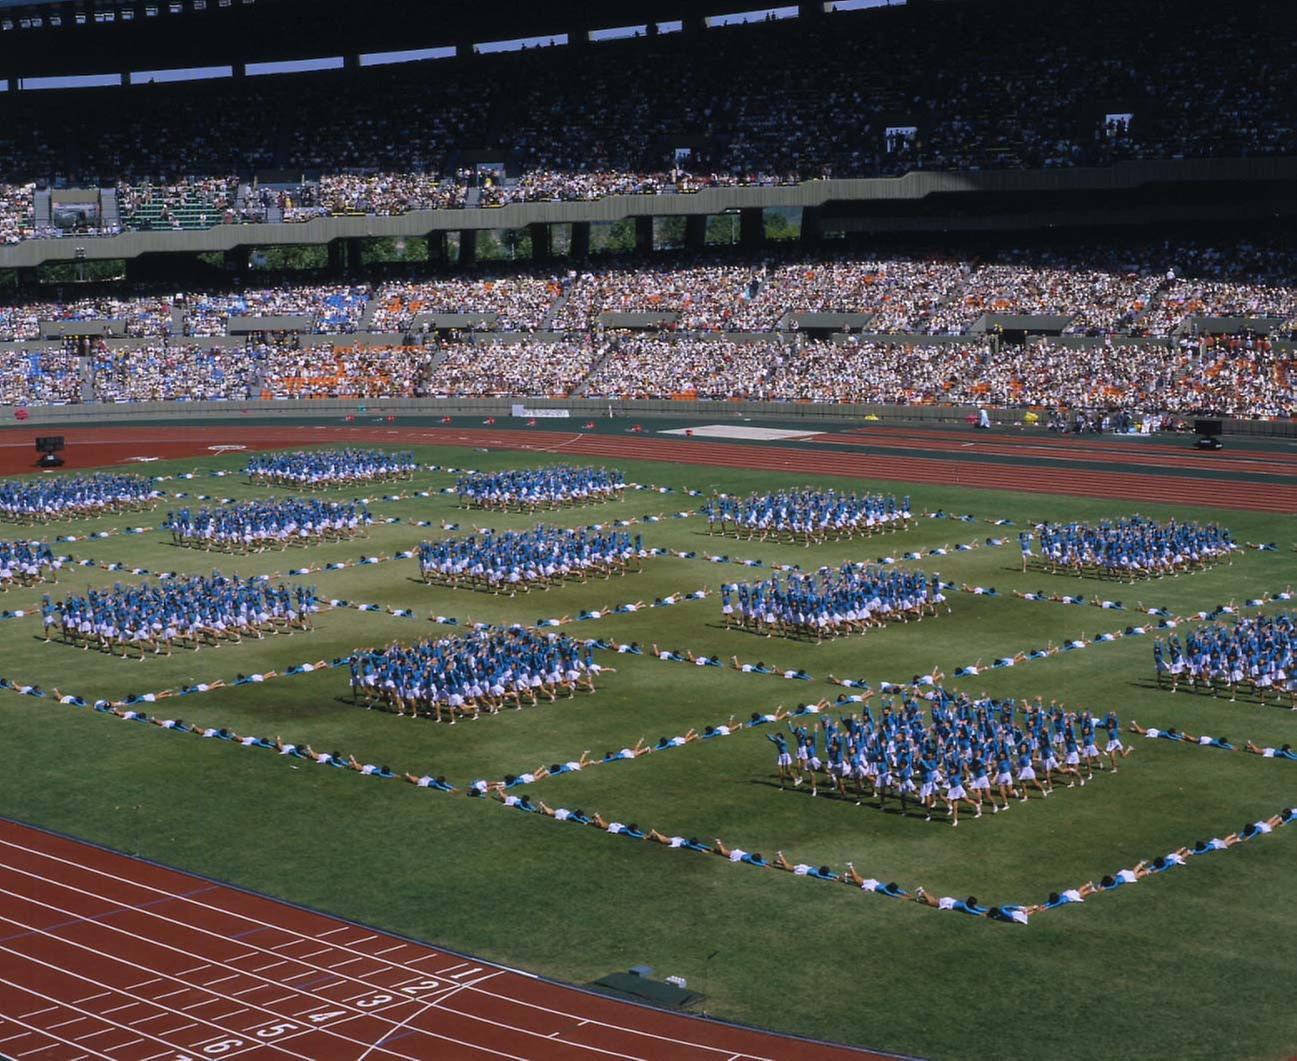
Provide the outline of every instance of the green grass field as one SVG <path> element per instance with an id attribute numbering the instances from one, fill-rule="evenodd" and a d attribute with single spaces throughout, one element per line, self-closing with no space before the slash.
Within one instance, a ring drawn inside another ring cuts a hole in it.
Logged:
<path id="1" fill-rule="evenodd" d="M 0 813 L 578 984 L 643 961 L 705 993 L 708 1013 L 769 1027 L 934 1058 L 1096 1057 L 1283 1057 L 1297 1049 L 1290 897 L 1297 870 L 1297 829 L 1282 831 L 1116 893 L 1034 917 L 1028 927 L 1002 925 L 618 837 L 474 801 L 133 724 L 50 700 L 0 695 L 0 726 L 9 765 L 0 778 Z M 1272 745 L 1297 738 L 1297 715 L 1275 708 L 1153 688 L 1150 638 L 1124 639 L 966 680 L 951 677 L 958 666 L 1128 625 L 1130 613 L 1016 600 L 1011 590 L 1045 589 L 1161 605 L 1179 615 L 1275 591 L 1297 581 L 1291 518 L 1145 505 L 1145 515 L 1220 520 L 1241 540 L 1280 542 L 1280 553 L 1244 552 L 1228 567 L 1135 587 L 1020 572 L 1015 531 L 985 520 L 1088 519 L 1130 513 L 1127 503 L 869 482 L 867 487 L 911 496 L 914 509 L 975 514 L 979 523 L 927 518 L 904 534 L 807 548 L 709 539 L 684 489 L 760 491 L 805 480 L 729 469 L 625 463 L 627 479 L 674 486 L 676 493 L 630 492 L 621 503 L 546 515 L 567 526 L 662 512 L 662 521 L 640 527 L 647 545 L 814 566 L 979 541 L 981 548 L 912 563 L 958 583 L 996 587 L 997 598 L 951 593 L 954 615 L 816 646 L 723 630 L 717 598 L 568 626 L 563 631 L 807 669 L 812 684 L 618 655 L 596 695 L 446 727 L 352 707 L 344 668 L 171 700 L 156 714 L 299 742 L 463 784 L 660 737 L 835 693 L 826 674 L 898 681 L 939 666 L 950 685 L 995 695 L 1040 696 L 1150 724 Z M 866 875 L 990 903 L 1028 903 L 1199 839 L 1222 835 L 1297 801 L 1297 763 L 1129 737 L 1135 752 L 1116 775 L 953 828 L 777 788 L 771 748 L 758 730 L 536 783 L 531 796 L 613 819 L 838 868 L 849 859 Z M 315 632 L 136 663 L 40 641 L 38 617 L 0 621 L 0 674 L 15 682 L 110 699 L 344 655 L 356 647 L 451 632 L 423 616 L 521 623 L 768 574 L 768 570 L 659 557 L 641 574 L 510 599 L 421 585 L 413 559 L 310 575 L 321 595 L 418 610 L 419 620 L 346 609 L 321 614 Z M 362 541 L 237 559 L 173 547 L 160 532 L 75 542 L 65 552 L 157 571 L 259 573 L 412 548 L 447 520 L 523 528 L 534 518 L 464 513 L 439 492 L 454 476 L 427 471 L 411 486 L 429 497 L 370 502 L 374 515 L 400 517 Z M 241 467 L 240 457 L 147 466 L 150 473 L 199 472 L 164 488 L 219 496 L 264 496 L 271 491 L 205 472 Z M 533 455 L 421 450 L 423 461 L 491 469 L 545 463 Z M 133 580 L 128 573 L 68 567 L 59 590 Z M 160 512 L 48 528 L 52 534 L 160 523 Z M 11 590 L 4 608 L 31 609 L 41 591 Z M 5 524 L 10 539 L 40 534 Z"/>

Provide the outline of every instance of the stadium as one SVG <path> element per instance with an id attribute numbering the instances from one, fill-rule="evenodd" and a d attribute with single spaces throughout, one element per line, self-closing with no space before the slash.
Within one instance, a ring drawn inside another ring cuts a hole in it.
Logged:
<path id="1" fill-rule="evenodd" d="M 1297 1049 L 1289 904 L 1297 864 L 1297 122 L 1296 11 L 1281 0 L 814 0 L 764 7 L 750 0 L 425 4 L 391 0 L 0 0 L 0 740 L 0 1057 L 150 1061 L 240 1057 L 598 1059 L 1291 1057 Z"/>

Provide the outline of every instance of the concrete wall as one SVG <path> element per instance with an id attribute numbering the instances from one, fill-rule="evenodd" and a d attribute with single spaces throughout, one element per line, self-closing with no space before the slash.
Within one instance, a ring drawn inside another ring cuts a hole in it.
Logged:
<path id="1" fill-rule="evenodd" d="M 0 249 L 0 268 L 30 268 L 47 261 L 71 260 L 80 247 L 86 259 L 130 259 L 148 253 L 229 251 L 237 246 L 328 243 L 336 239 L 422 235 L 436 231 L 513 228 L 536 224 L 618 221 L 628 217 L 710 215 L 733 209 L 783 207 L 822 207 L 827 203 L 871 200 L 916 201 L 937 193 L 1092 191 L 1127 189 L 1154 182 L 1297 181 L 1296 158 L 1206 159 L 1125 162 L 1109 167 L 956 173 L 914 172 L 895 178 L 814 180 L 791 186 L 716 188 L 686 195 L 610 196 L 593 202 L 516 204 L 500 208 L 418 211 L 392 217 L 322 218 L 299 224 L 222 225 L 198 232 L 129 232 L 110 237 L 75 237 L 27 241 Z"/>
<path id="2" fill-rule="evenodd" d="M 68 427 L 104 424 L 115 426 L 143 425 L 160 420 L 192 419 L 215 420 L 237 417 L 243 422 L 252 417 L 268 422 L 319 418 L 336 423 L 352 415 L 360 425 L 388 416 L 430 418 L 445 416 L 490 416 L 510 420 L 512 404 L 521 403 L 529 409 L 560 409 L 569 411 L 573 431 L 585 420 L 614 416 L 621 419 L 676 417 L 716 422 L 755 419 L 788 423 L 800 420 L 861 422 L 872 415 L 882 421 L 936 424 L 962 422 L 977 411 L 971 406 L 898 406 L 848 403 L 687 401 L 612 401 L 584 398 L 511 398 L 465 399 L 303 399 L 240 401 L 153 402 L 29 407 L 23 427 Z M 1236 435 L 1297 438 L 1297 422 L 1224 420 L 1225 432 Z M 991 420 L 1001 424 L 1022 423 L 1027 410 L 991 410 Z"/>

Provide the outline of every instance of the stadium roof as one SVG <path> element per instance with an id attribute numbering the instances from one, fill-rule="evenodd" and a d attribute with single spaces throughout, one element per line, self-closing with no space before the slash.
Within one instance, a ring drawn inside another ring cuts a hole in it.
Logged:
<path id="1" fill-rule="evenodd" d="M 686 23 L 747 12 L 787 17 L 824 11 L 823 0 L 632 0 L 610 3 L 605 0 L 494 0 L 489 4 L 446 3 L 433 0 L 370 0 L 364 6 L 345 0 L 0 0 L 0 77 L 101 73 L 134 69 L 158 69 L 457 46 L 465 50 L 482 42 L 615 31 L 607 35 L 629 35 L 652 24 L 669 30 Z M 916 4 L 925 0 L 835 0 L 840 8 Z"/>

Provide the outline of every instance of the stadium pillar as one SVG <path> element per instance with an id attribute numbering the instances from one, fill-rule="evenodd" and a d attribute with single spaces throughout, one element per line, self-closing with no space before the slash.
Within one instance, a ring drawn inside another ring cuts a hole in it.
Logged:
<path id="1" fill-rule="evenodd" d="M 758 207 L 754 208 L 742 208 L 740 215 L 740 242 L 742 247 L 746 249 L 758 248 L 765 240 L 763 209 Z"/>
<path id="2" fill-rule="evenodd" d="M 364 258 L 364 241 L 360 238 L 353 237 L 346 240 L 346 255 L 345 268 L 348 273 L 356 273 L 362 269 Z"/>
<path id="3" fill-rule="evenodd" d="M 570 246 L 570 256 L 574 259 L 582 260 L 589 257 L 591 241 L 591 223 L 587 221 L 572 222 Z"/>
<path id="4" fill-rule="evenodd" d="M 345 242 L 339 238 L 327 243 L 327 264 L 328 272 L 333 275 L 340 275 L 345 271 L 346 253 Z"/>
<path id="5" fill-rule="evenodd" d="M 448 232 L 444 230 L 436 230 L 427 234 L 427 248 L 428 262 L 436 264 L 445 264 L 449 258 Z"/>
<path id="6" fill-rule="evenodd" d="M 635 241 L 636 253 L 642 255 L 651 255 L 654 248 L 654 218 L 650 216 L 635 217 Z"/>
<path id="7" fill-rule="evenodd" d="M 477 230 L 470 229 L 460 231 L 459 252 L 459 265 L 470 265 L 475 263 L 477 259 Z"/>
<path id="8" fill-rule="evenodd" d="M 804 207 L 802 213 L 800 236 L 800 240 L 803 244 L 812 245 L 821 242 L 823 238 L 823 222 L 822 207 Z"/>
<path id="9" fill-rule="evenodd" d="M 224 267 L 226 271 L 238 274 L 247 272 L 250 266 L 250 249 L 246 246 L 236 246 L 225 251 L 223 256 L 224 260 Z"/>
<path id="10" fill-rule="evenodd" d="M 686 215 L 685 234 L 686 247 L 690 250 L 701 250 L 705 248 L 708 219 L 708 215 Z"/>
<path id="11" fill-rule="evenodd" d="M 552 230 L 549 224 L 541 222 L 533 222 L 528 225 L 532 248 L 532 256 L 534 261 L 546 261 L 552 257 Z"/>

